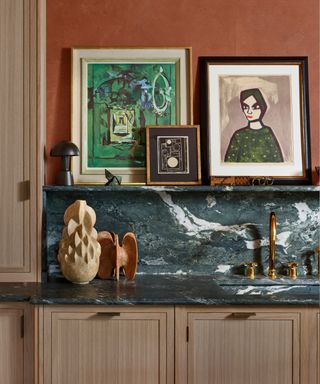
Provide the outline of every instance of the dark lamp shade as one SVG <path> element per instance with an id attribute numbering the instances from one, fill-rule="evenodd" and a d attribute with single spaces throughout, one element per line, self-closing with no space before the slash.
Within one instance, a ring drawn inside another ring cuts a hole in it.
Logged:
<path id="1" fill-rule="evenodd" d="M 58 185 L 64 185 L 69 186 L 74 184 L 73 176 L 71 170 L 71 156 L 79 156 L 80 152 L 77 146 L 73 143 L 69 141 L 61 141 L 52 148 L 50 154 L 52 156 L 57 156 L 61 157 L 62 161 L 62 167 L 58 176 Z"/>
<path id="2" fill-rule="evenodd" d="M 58 143 L 51 149 L 50 156 L 79 156 L 80 152 L 78 147 L 73 143 L 70 141 L 62 141 Z"/>

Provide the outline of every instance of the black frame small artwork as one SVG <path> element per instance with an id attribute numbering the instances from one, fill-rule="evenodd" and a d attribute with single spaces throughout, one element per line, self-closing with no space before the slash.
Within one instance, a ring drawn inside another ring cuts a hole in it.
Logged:
<path id="1" fill-rule="evenodd" d="M 146 153 L 147 175 L 147 185 L 201 185 L 200 143 L 200 127 L 197 125 L 177 125 L 167 126 L 148 126 L 146 129 Z"/>
<path id="2" fill-rule="evenodd" d="M 221 177 L 230 177 L 271 178 L 274 184 L 311 184 L 311 169 L 309 119 L 307 57 L 200 57 L 201 119 L 201 137 L 203 177 L 204 183 L 210 183 L 210 178 Z"/>

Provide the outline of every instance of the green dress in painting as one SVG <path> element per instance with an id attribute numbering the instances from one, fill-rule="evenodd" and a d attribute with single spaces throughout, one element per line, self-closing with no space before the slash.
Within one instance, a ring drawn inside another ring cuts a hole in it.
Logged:
<path id="1" fill-rule="evenodd" d="M 225 162 L 255 162 L 259 163 L 264 162 L 268 162 L 272 163 L 284 161 L 280 146 L 271 128 L 263 125 L 261 129 L 254 129 L 247 127 L 237 130 L 233 135 L 230 141 L 225 157 Z"/>

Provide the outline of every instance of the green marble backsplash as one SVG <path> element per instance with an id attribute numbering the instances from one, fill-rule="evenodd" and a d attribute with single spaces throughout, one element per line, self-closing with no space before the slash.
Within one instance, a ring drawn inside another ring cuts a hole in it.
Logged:
<path id="1" fill-rule="evenodd" d="M 277 217 L 276 266 L 279 273 L 285 275 L 287 262 L 292 261 L 299 262 L 299 275 L 316 275 L 317 264 L 314 248 L 319 245 L 319 229 L 320 215 L 318 187 L 202 187 L 109 187 L 89 186 L 61 187 L 49 186 L 44 188 L 44 274 L 48 274 L 49 278 L 61 276 L 57 260 L 58 244 L 61 237 L 65 209 L 77 199 L 85 200 L 95 211 L 97 216 L 96 229 L 116 232 L 121 236 L 129 230 L 135 233 L 138 241 L 139 257 L 138 274 L 213 274 L 218 273 L 227 275 L 244 274 L 243 262 L 257 261 L 259 274 L 266 274 L 268 265 L 269 241 L 269 213 L 274 211 Z"/>

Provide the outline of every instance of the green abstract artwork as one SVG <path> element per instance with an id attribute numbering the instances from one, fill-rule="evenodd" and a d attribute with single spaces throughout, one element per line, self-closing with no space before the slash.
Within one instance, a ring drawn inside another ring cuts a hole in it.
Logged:
<path id="1" fill-rule="evenodd" d="M 178 123 L 178 110 L 176 88 L 177 84 L 176 69 L 176 63 L 88 63 L 87 68 L 87 114 L 88 166 L 92 168 L 145 168 L 145 127 L 149 125 L 173 125 Z"/>

